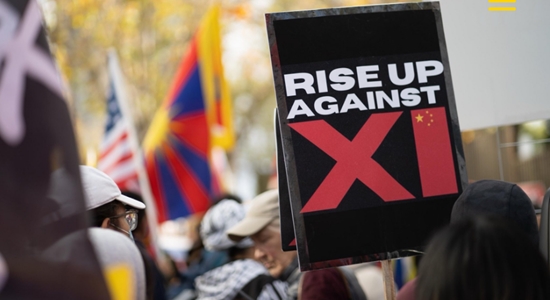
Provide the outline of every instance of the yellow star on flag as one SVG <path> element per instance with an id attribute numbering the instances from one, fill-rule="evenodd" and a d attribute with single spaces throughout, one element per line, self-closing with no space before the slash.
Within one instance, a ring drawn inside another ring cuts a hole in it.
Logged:
<path id="1" fill-rule="evenodd" d="M 423 116 L 419 114 L 415 117 L 417 121 L 417 124 L 419 122 L 423 122 Z"/>

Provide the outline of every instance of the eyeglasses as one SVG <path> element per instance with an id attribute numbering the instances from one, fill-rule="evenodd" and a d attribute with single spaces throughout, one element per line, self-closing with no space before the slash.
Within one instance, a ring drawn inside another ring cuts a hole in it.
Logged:
<path id="1" fill-rule="evenodd" d="M 137 210 L 131 209 L 129 211 L 128 209 L 125 213 L 115 216 L 108 218 L 111 219 L 116 219 L 124 216 L 126 220 L 130 227 L 130 231 L 132 231 L 137 228 L 138 221 L 137 218 Z"/>

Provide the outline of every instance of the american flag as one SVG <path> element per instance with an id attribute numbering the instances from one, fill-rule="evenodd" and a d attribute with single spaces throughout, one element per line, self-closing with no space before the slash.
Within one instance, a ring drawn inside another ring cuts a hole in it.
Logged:
<path id="1" fill-rule="evenodd" d="M 97 168 L 109 175 L 117 184 L 122 191 L 126 190 L 140 193 L 137 169 L 134 160 L 134 152 L 130 140 L 130 122 L 125 117 L 121 108 L 123 95 L 121 86 L 115 81 L 117 81 L 111 64 L 110 69 L 110 89 L 107 101 L 107 118 L 104 137 L 100 146 L 99 157 Z"/>

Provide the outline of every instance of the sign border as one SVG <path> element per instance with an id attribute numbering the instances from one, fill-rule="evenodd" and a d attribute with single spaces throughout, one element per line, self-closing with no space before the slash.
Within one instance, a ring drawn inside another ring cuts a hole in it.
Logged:
<path id="1" fill-rule="evenodd" d="M 453 137 L 454 141 L 458 170 L 463 191 L 468 182 L 458 119 L 456 104 L 453 90 L 449 59 L 444 34 L 439 2 L 419 2 L 415 3 L 389 4 L 349 7 L 274 13 L 265 14 L 272 66 L 280 126 L 281 138 L 285 160 L 285 165 L 294 224 L 300 268 L 303 271 L 365 262 L 392 259 L 421 254 L 423 249 L 411 249 L 352 257 L 318 262 L 310 262 L 307 247 L 298 241 L 306 241 L 306 233 L 303 215 L 300 212 L 302 208 L 299 185 L 290 183 L 298 181 L 296 166 L 286 162 L 295 160 L 294 150 L 292 146 L 292 139 L 288 119 L 288 109 L 286 102 L 284 83 L 274 26 L 275 21 L 305 18 L 310 18 L 345 15 L 384 12 L 392 12 L 418 10 L 433 10 L 436 22 L 440 53 L 442 62 L 446 67 L 443 73 L 447 90 L 447 98 Z"/>

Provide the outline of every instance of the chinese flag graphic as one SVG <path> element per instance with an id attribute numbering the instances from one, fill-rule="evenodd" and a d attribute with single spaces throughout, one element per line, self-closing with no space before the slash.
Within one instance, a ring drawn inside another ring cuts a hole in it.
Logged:
<path id="1" fill-rule="evenodd" d="M 447 125 L 446 112 L 444 107 L 421 109 L 411 111 L 411 116 L 417 153 L 418 164 L 421 182 L 423 196 L 427 197 L 457 193 L 458 191 L 455 175 L 455 171 L 449 134 Z"/>

